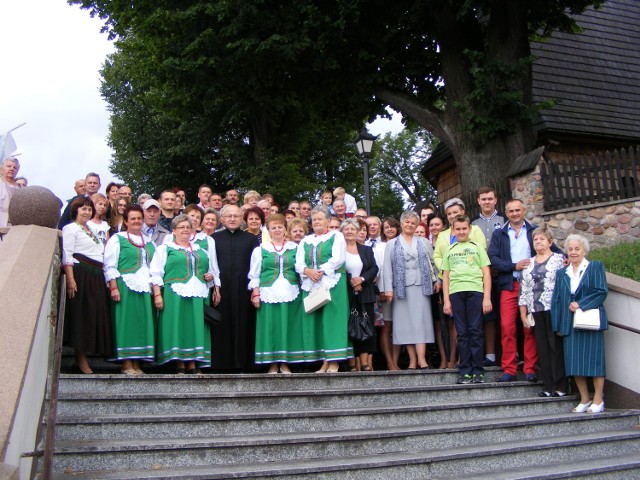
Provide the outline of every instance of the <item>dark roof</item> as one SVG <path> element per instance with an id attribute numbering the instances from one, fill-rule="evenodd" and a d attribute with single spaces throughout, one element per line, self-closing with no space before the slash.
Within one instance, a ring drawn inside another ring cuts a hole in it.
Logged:
<path id="1" fill-rule="evenodd" d="M 505 177 L 511 177 L 527 171 L 533 170 L 537 164 L 545 150 L 545 146 L 541 146 L 515 159 Z"/>
<path id="2" fill-rule="evenodd" d="M 583 30 L 580 34 L 554 33 L 547 41 L 532 44 L 532 51 L 538 58 L 533 67 L 533 101 L 538 102 L 552 98 L 560 100 L 553 108 L 542 111 L 535 128 L 539 135 L 548 135 L 554 133 L 631 141 L 640 140 L 640 35 L 640 3 L 636 0 L 609 0 L 599 9 L 590 8 L 576 18 L 578 24 Z"/>

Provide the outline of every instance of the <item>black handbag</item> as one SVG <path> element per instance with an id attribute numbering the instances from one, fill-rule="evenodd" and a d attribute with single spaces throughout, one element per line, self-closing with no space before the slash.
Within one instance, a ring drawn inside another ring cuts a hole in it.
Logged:
<path id="1" fill-rule="evenodd" d="M 220 311 L 215 308 L 210 306 L 205 303 L 204 308 L 204 321 L 210 325 L 221 322 L 222 318 Z"/>
<path id="2" fill-rule="evenodd" d="M 371 338 L 374 334 L 372 325 L 363 303 L 362 299 L 359 295 L 360 311 L 356 308 L 356 304 L 352 306 L 348 325 L 348 334 L 351 339 L 358 342 L 363 342 Z"/>

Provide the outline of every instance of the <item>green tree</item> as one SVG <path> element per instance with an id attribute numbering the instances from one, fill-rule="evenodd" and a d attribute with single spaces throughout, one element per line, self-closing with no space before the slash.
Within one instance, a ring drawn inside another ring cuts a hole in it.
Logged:
<path id="1" fill-rule="evenodd" d="M 381 184 L 390 185 L 398 198 L 406 198 L 405 206 L 413 206 L 419 202 L 425 200 L 437 202 L 437 195 L 434 189 L 421 174 L 422 168 L 438 142 L 431 134 L 423 129 L 407 128 L 395 135 L 387 134 L 376 144 L 372 166 L 373 176 L 376 182 Z"/>
<path id="2" fill-rule="evenodd" d="M 363 119 L 372 117 L 388 104 L 434 134 L 451 149 L 459 167 L 464 190 L 495 181 L 496 172 L 506 172 L 511 161 L 533 146 L 531 123 L 541 105 L 531 105 L 531 38 L 542 39 L 555 30 L 571 31 L 576 29 L 572 15 L 603 0 L 426 0 L 422 2 L 362 0 L 310 2 L 301 0 L 135 0 L 128 2 L 109 0 L 68 0 L 105 19 L 105 28 L 118 40 L 118 50 L 124 50 L 131 41 L 139 54 L 132 82 L 149 83 L 147 95 L 153 109 L 180 123 L 183 132 L 191 117 L 204 119 L 210 133 L 206 147 L 217 149 L 221 138 L 243 139 L 251 155 L 246 159 L 258 167 L 309 149 L 297 143 L 305 130 L 324 122 L 331 131 L 358 130 Z M 327 146 L 315 143 L 313 150 Z"/>

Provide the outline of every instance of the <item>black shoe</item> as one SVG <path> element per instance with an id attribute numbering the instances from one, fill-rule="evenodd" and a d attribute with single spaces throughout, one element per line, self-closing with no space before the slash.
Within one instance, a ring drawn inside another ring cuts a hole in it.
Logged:
<path id="1" fill-rule="evenodd" d="M 488 359 L 490 358 L 485 357 L 483 361 L 483 367 L 489 367 L 498 366 L 497 361 L 493 360 Z"/>
<path id="2" fill-rule="evenodd" d="M 194 368 L 190 369 L 185 373 L 193 375 L 196 374 L 202 374 L 201 370 L 198 368 Z"/>
<path id="3" fill-rule="evenodd" d="M 473 375 L 469 374 L 463 374 L 465 375 L 460 375 L 457 380 L 457 384 L 471 384 L 473 381 Z"/>
<path id="4" fill-rule="evenodd" d="M 552 397 L 553 395 L 552 393 L 542 390 L 539 394 L 540 397 Z"/>
<path id="5" fill-rule="evenodd" d="M 483 374 L 474 374 L 472 379 L 472 383 L 475 384 L 480 384 L 485 383 Z"/>

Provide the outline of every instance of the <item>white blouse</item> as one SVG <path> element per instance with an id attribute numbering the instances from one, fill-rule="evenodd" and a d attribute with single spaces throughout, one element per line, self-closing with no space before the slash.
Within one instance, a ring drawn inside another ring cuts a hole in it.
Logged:
<path id="1" fill-rule="evenodd" d="M 207 298 L 209 293 L 209 289 L 215 285 L 220 285 L 219 272 L 216 272 L 214 266 L 212 258 L 210 256 L 208 272 L 213 275 L 213 281 L 206 283 L 203 282 L 194 275 L 185 283 L 172 283 L 171 288 L 176 294 L 182 297 L 196 297 Z M 169 249 L 180 250 L 189 250 L 184 247 L 178 245 L 173 242 L 165 243 L 157 248 L 150 265 L 151 283 L 157 286 L 164 286 L 163 278 Z M 191 245 L 194 252 L 201 248 L 196 244 Z"/>
<path id="2" fill-rule="evenodd" d="M 343 236 L 340 232 L 331 229 L 328 233 L 319 236 L 312 234 L 303 238 L 296 253 L 296 263 L 295 267 L 302 280 L 302 289 L 308 292 L 315 288 L 321 284 L 327 289 L 333 288 L 339 281 L 341 277 L 341 273 L 336 273 L 337 270 L 344 265 L 346 254 L 346 243 Z M 307 265 L 305 261 L 305 244 L 316 246 L 322 242 L 328 241 L 335 234 L 335 238 L 332 247 L 332 253 L 327 262 L 319 265 Z M 305 268 L 309 268 L 322 270 L 324 274 L 320 282 L 314 282 L 308 277 L 303 272 Z"/>
<path id="3" fill-rule="evenodd" d="M 579 286 L 586 269 L 590 262 L 584 257 L 578 269 L 578 272 L 574 273 L 573 265 L 569 265 L 566 270 L 566 274 L 570 279 L 570 284 L 571 294 L 574 294 Z"/>
<path id="4" fill-rule="evenodd" d="M 63 227 L 62 232 L 63 240 L 62 238 L 63 257 L 62 261 L 63 265 L 73 265 L 80 262 L 72 257 L 74 253 L 81 254 L 91 259 L 101 263 L 103 262 L 104 246 L 99 240 L 97 244 L 82 227 L 74 222 Z"/>
<path id="5" fill-rule="evenodd" d="M 264 243 L 260 246 L 255 248 L 252 253 L 250 267 L 248 275 L 249 282 L 248 287 L 249 290 L 259 287 L 260 291 L 260 301 L 267 303 L 284 303 L 289 302 L 297 298 L 300 292 L 299 284 L 294 285 L 284 278 L 284 271 L 281 264 L 281 269 L 278 277 L 271 286 L 264 286 L 260 287 L 260 278 L 262 265 L 262 249 L 275 254 L 281 259 L 283 254 L 289 250 L 295 250 L 298 245 L 288 240 L 283 246 L 283 250 L 280 253 L 275 250 L 272 243 Z"/>

